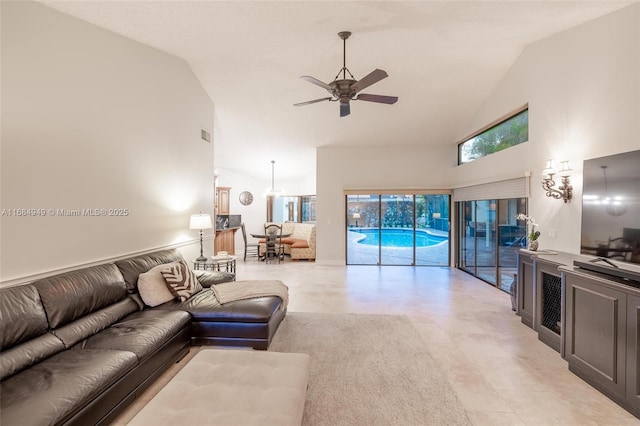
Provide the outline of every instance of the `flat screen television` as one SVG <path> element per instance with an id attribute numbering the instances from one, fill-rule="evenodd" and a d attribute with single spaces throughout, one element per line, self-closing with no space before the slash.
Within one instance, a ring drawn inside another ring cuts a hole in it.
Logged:
<path id="1" fill-rule="evenodd" d="M 640 150 L 586 160 L 584 160 L 583 177 L 581 253 L 609 260 L 598 264 L 603 267 L 620 268 L 640 273 Z"/>

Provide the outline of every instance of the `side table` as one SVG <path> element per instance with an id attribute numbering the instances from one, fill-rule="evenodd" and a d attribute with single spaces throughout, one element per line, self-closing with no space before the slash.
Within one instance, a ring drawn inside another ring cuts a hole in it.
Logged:
<path id="1" fill-rule="evenodd" d="M 220 271 L 227 272 L 236 273 L 236 264 L 237 256 L 215 256 L 203 262 L 192 260 L 193 268 L 195 270 L 203 270 Z"/>

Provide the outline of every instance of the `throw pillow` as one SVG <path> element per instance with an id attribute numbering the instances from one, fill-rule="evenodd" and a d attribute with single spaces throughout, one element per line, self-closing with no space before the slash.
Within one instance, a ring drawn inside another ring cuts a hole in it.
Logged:
<path id="1" fill-rule="evenodd" d="M 168 265 L 160 271 L 165 281 L 170 292 L 180 299 L 183 303 L 193 295 L 203 290 L 196 276 L 184 260 L 181 260 Z"/>
<path id="2" fill-rule="evenodd" d="M 162 264 L 154 267 L 147 272 L 139 275 L 138 280 L 138 290 L 143 301 L 147 306 L 154 307 L 172 300 L 176 297 L 169 291 L 169 290 L 160 270 L 166 268 L 166 265 Z"/>

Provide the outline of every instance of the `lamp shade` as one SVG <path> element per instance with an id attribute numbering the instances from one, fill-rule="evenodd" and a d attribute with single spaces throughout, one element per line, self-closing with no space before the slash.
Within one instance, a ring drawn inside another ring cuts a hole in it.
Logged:
<path id="1" fill-rule="evenodd" d="M 362 217 L 361 216 L 360 213 L 354 213 L 353 216 L 354 219 L 358 219 Z"/>
<path id="2" fill-rule="evenodd" d="M 548 160 L 547 161 L 545 167 L 542 173 L 543 176 L 546 176 L 555 174 L 556 172 L 553 162 L 554 161 L 550 159 Z"/>
<path id="3" fill-rule="evenodd" d="M 569 162 L 570 161 L 561 161 L 560 166 L 560 170 L 559 172 L 561 176 L 568 176 L 572 170 L 570 165 Z"/>
<path id="4" fill-rule="evenodd" d="M 191 215 L 189 228 L 192 229 L 209 229 L 213 228 L 210 214 L 195 214 Z"/>

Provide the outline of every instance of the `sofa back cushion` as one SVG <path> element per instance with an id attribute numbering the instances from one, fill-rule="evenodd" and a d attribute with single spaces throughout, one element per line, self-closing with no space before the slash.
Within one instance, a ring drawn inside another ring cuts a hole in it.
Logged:
<path id="1" fill-rule="evenodd" d="M 7 287 L 0 289 L 0 381 L 52 355 L 65 349 L 61 341 L 48 332 L 48 324 L 46 314 L 39 294 L 35 286 L 29 284 L 13 287 Z"/>
<path id="2" fill-rule="evenodd" d="M 285 222 L 281 224 L 278 224 L 282 226 L 282 233 L 285 234 L 293 234 L 294 232 L 294 228 L 297 224 L 293 222 Z"/>
<path id="3" fill-rule="evenodd" d="M 65 347 L 69 348 L 109 327 L 128 315 L 140 310 L 139 304 L 130 296 L 115 303 L 90 313 L 56 329 L 51 331 L 55 336 L 63 342 Z"/>
<path id="4" fill-rule="evenodd" d="M 309 244 L 313 234 L 314 241 L 315 239 L 315 224 L 305 223 L 299 223 L 295 225 L 292 237 L 293 238 L 306 240 Z"/>
<path id="5" fill-rule="evenodd" d="M 14 287 L 6 287 L 0 289 L 0 351 L 3 351 L 15 345 L 41 335 L 47 333 L 48 329 L 47 318 L 38 291 L 33 285 L 28 284 Z"/>
<path id="6" fill-rule="evenodd" d="M 182 255 L 175 249 L 170 249 L 150 253 L 118 261 L 115 264 L 119 269 L 124 277 L 127 290 L 131 293 L 138 293 L 137 285 L 139 275 L 148 271 L 155 266 L 162 264 L 166 264 L 183 259 Z"/>
<path id="7" fill-rule="evenodd" d="M 48 320 L 50 328 L 55 329 L 88 314 L 127 298 L 128 294 L 122 274 L 114 264 L 106 264 L 78 270 L 39 280 L 33 283 L 40 295 Z"/>

